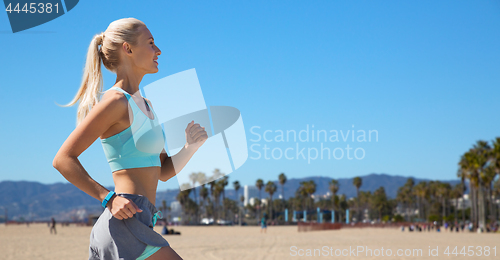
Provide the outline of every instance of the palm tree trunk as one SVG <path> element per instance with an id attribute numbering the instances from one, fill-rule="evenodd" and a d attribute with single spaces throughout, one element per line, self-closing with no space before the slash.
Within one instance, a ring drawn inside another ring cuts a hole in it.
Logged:
<path id="1" fill-rule="evenodd" d="M 445 211 L 446 207 L 446 198 L 445 200 L 444 195 L 441 199 L 443 200 L 443 224 L 444 224 L 446 216 L 446 209 Z"/>
<path id="2" fill-rule="evenodd" d="M 416 196 L 417 198 L 417 202 L 418 214 L 418 218 L 421 219 L 421 214 L 422 216 L 421 211 L 421 209 L 420 196 Z"/>
<path id="3" fill-rule="evenodd" d="M 284 194 L 284 184 L 282 184 L 282 201 L 283 203 L 285 199 Z"/>
<path id="4" fill-rule="evenodd" d="M 462 208 L 462 224 L 465 225 L 465 208 L 463 196 L 462 197 L 462 205 L 463 203 Z"/>
<path id="5" fill-rule="evenodd" d="M 261 218 L 261 208 L 262 207 L 261 200 L 262 202 L 261 197 L 261 191 L 259 188 L 259 201 L 258 214 L 257 219 L 260 220 Z"/>
<path id="6" fill-rule="evenodd" d="M 484 191 L 484 186 L 480 178 L 479 193 L 479 205 L 478 203 L 479 209 L 479 226 L 481 226 L 484 230 L 486 222 L 486 217 Z"/>
<path id="7" fill-rule="evenodd" d="M 476 190 L 471 181 L 470 184 L 470 197 L 469 199 L 471 203 L 470 220 L 473 223 L 474 227 L 475 228 L 477 224 L 476 217 L 476 210 L 477 206 L 476 195 Z"/>
<path id="8" fill-rule="evenodd" d="M 357 199 L 357 209 L 358 213 L 357 211 L 358 215 L 357 213 L 358 217 L 357 222 L 360 222 L 361 220 L 360 205 L 359 190 L 359 189 L 356 185 Z"/>
<path id="9" fill-rule="evenodd" d="M 214 195 L 213 202 L 213 208 L 214 222 L 216 222 L 216 220 L 217 220 L 219 216 L 218 215 L 218 200 L 217 196 Z"/>
<path id="10" fill-rule="evenodd" d="M 424 201 L 424 206 L 423 204 L 424 208 L 423 206 L 424 212 L 424 219 L 427 220 L 429 213 L 428 214 L 429 208 L 429 203 L 425 198 Z"/>
<path id="11" fill-rule="evenodd" d="M 461 200 L 462 198 L 462 224 L 465 225 L 465 202 L 464 197 L 464 193 L 462 190 Z"/>
<path id="12" fill-rule="evenodd" d="M 424 221 L 425 223 L 426 219 L 426 203 L 425 198 L 422 197 L 421 199 L 422 209 L 422 218 Z"/>
<path id="13" fill-rule="evenodd" d="M 490 209 L 490 223 L 493 223 L 495 221 L 494 208 L 494 200 L 492 199 L 491 184 L 490 182 L 488 185 L 488 198 Z"/>
<path id="14" fill-rule="evenodd" d="M 271 205 L 270 210 L 270 218 L 272 222 L 273 220 L 273 208 L 272 199 L 272 195 L 270 198 L 270 207 Z"/>
<path id="15" fill-rule="evenodd" d="M 492 193 L 492 211 L 493 213 L 492 214 L 494 223 L 497 219 L 497 207 L 495 201 L 496 203 L 496 194 L 494 197 Z"/>
<path id="16" fill-rule="evenodd" d="M 195 200 L 195 202 L 198 206 L 198 197 L 196 195 L 196 187 L 194 187 L 193 189 Z M 195 219 L 196 223 L 198 223 L 198 219 L 200 218 L 198 218 L 199 212 L 197 208 L 195 214 Z"/>
<path id="17" fill-rule="evenodd" d="M 222 196 L 222 200 L 223 216 L 224 221 L 226 218 L 225 201 L 225 193 L 223 189 Z"/>

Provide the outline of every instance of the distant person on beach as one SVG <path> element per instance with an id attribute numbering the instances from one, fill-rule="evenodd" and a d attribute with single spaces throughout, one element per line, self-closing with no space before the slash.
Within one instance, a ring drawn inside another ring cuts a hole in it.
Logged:
<path id="1" fill-rule="evenodd" d="M 188 124 L 184 131 L 185 143 L 180 151 L 171 157 L 165 151 L 165 134 L 151 101 L 141 96 L 139 85 L 146 74 L 158 73 L 158 57 L 161 53 L 150 31 L 142 21 L 134 18 L 123 18 L 110 23 L 105 31 L 93 36 L 87 51 L 86 60 L 81 85 L 72 101 L 67 106 L 71 106 L 80 101 L 77 111 L 76 127 L 62 145 L 51 163 L 66 179 L 78 188 L 99 201 L 104 210 L 95 223 L 90 233 L 89 260 L 108 260 L 131 259 L 136 260 L 181 259 L 164 237 L 153 229 L 158 219 L 162 219 L 162 215 L 155 205 L 158 181 L 166 182 L 180 172 L 208 138 L 205 128 L 194 122 L 179 122 Z M 114 191 L 109 190 L 94 180 L 85 169 L 78 158 L 97 138 L 101 139 L 104 152 L 110 167 L 114 183 Z M 116 74 L 116 81 L 111 88 L 103 92 L 103 82 L 101 66 Z M 73 46 L 67 45 L 67 50 L 74 52 Z"/>
<path id="2" fill-rule="evenodd" d="M 267 225 L 265 216 L 264 215 L 261 219 L 261 234 L 262 232 L 266 233 L 267 229 Z"/>
<path id="3" fill-rule="evenodd" d="M 54 231 L 54 234 L 57 234 L 56 229 L 56 222 L 54 218 L 51 218 L 50 232 L 52 235 L 52 231 Z"/>

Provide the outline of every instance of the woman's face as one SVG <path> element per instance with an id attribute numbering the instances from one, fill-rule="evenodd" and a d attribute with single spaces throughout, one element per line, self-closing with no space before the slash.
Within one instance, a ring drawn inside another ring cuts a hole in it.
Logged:
<path id="1" fill-rule="evenodd" d="M 136 46 L 132 46 L 131 60 L 135 69 L 139 70 L 145 73 L 154 73 L 158 72 L 158 64 L 157 59 L 161 52 L 159 48 L 155 45 L 154 40 L 150 31 L 144 26 L 139 27 L 140 35 Z"/>

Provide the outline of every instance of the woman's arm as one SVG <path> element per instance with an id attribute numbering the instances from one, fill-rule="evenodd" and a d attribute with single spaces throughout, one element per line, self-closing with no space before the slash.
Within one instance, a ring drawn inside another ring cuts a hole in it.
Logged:
<path id="1" fill-rule="evenodd" d="M 171 157 L 167 155 L 164 148 L 160 155 L 161 165 L 161 171 L 160 175 L 159 180 L 165 182 L 174 176 L 181 171 L 197 150 L 197 148 L 192 147 L 186 147 L 186 144 L 179 152 Z M 175 162 L 175 169 L 174 166 L 174 160 Z"/>
<path id="2" fill-rule="evenodd" d="M 191 121 L 187 126 L 185 130 L 186 138 L 186 143 L 182 149 L 178 153 L 171 157 L 169 157 L 164 148 L 160 154 L 161 170 L 159 180 L 165 182 L 173 177 L 183 169 L 187 163 L 198 149 L 208 138 L 207 134 L 203 127 L 198 124 Z M 151 108 L 154 110 L 154 108 L 149 99 L 145 98 Z M 173 166 L 175 161 L 175 167 Z"/>
<path id="3" fill-rule="evenodd" d="M 74 130 L 65 141 L 53 159 L 53 167 L 57 169 L 68 181 L 86 193 L 102 202 L 109 191 L 101 185 L 91 178 L 78 159 L 78 156 L 83 152 L 101 135 L 121 118 L 124 112 L 128 110 L 128 103 L 125 97 L 119 93 L 107 93 L 103 96 L 103 100 L 99 102 L 93 107 L 85 118 Z"/>
<path id="4" fill-rule="evenodd" d="M 160 155 L 161 165 L 161 171 L 159 179 L 164 182 L 168 180 L 173 177 L 183 169 L 187 163 L 202 144 L 207 140 L 208 136 L 203 126 L 202 128 L 199 124 L 194 124 L 194 120 L 188 124 L 188 125 L 185 131 L 186 133 L 186 139 L 187 141 L 183 148 L 176 154 L 171 157 L 167 155 L 164 148 Z"/>

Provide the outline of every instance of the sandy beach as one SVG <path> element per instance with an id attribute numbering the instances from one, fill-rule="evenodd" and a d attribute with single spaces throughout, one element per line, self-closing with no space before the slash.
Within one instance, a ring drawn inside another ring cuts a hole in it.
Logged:
<path id="1" fill-rule="evenodd" d="M 186 259 L 288 259 L 318 257 L 322 258 L 363 259 L 438 259 L 448 257 L 445 250 L 449 246 L 450 257 L 464 257 L 463 253 L 475 255 L 468 259 L 477 259 L 480 253 L 480 259 L 500 259 L 500 234 L 491 234 L 436 232 L 403 232 L 399 229 L 393 228 L 372 228 L 346 229 L 327 231 L 298 232 L 296 226 L 269 226 L 266 234 L 260 234 L 260 227 L 216 226 L 197 227 L 189 226 L 180 226 L 173 229 L 182 232 L 180 236 L 169 235 L 165 237 L 180 256 Z M 1 259 L 10 260 L 37 259 L 63 260 L 88 258 L 88 244 L 91 227 L 57 225 L 57 235 L 50 234 L 48 226 L 44 224 L 32 224 L 28 227 L 24 225 L 0 225 L 0 250 L 2 254 Z M 489 256 L 484 256 L 485 246 L 489 246 Z M 433 249 L 432 253 L 439 256 L 429 256 L 429 249 Z M 158 226 L 155 231 L 160 232 L 162 227 Z M 457 246 L 457 256 L 452 252 Z M 392 256 L 386 255 L 392 252 Z"/>

